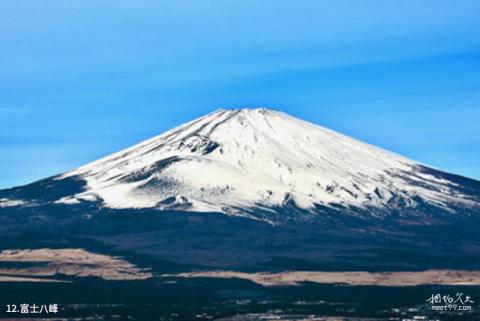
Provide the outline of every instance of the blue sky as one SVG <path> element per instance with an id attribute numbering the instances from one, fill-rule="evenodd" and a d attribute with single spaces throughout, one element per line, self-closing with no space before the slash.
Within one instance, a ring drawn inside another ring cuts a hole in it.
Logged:
<path id="1" fill-rule="evenodd" d="M 480 1 L 310 1 L 262 0 L 220 1 L 10 1 L 0 1 L 0 187 L 14 186 L 68 170 L 160 133 L 174 126 L 219 108 L 272 107 L 445 170 L 480 179 Z"/>

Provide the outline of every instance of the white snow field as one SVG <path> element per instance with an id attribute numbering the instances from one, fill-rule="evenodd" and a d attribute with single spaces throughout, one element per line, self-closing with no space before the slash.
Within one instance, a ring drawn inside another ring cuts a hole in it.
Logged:
<path id="1" fill-rule="evenodd" d="M 452 202 L 464 206 L 475 205 L 473 201 L 455 189 L 456 184 L 419 171 L 416 162 L 309 122 L 298 119 L 281 112 L 267 109 L 247 109 L 227 110 L 221 109 L 182 125 L 134 146 L 64 174 L 61 178 L 77 176 L 87 181 L 87 188 L 84 192 L 57 200 L 57 203 L 77 203 L 82 200 L 101 200 L 106 207 L 117 208 L 152 208 L 202 212 L 220 212 L 230 215 L 249 216 L 247 209 L 260 209 L 266 211 L 273 211 L 289 202 L 299 208 L 314 213 L 316 205 L 330 207 L 337 204 L 348 207 L 366 208 L 392 206 L 392 199 L 402 199 L 402 206 L 413 207 L 419 199 L 447 210 Z"/>

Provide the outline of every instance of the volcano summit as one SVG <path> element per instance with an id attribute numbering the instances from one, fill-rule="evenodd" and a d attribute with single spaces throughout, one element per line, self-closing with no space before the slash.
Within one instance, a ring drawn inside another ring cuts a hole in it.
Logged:
<path id="1" fill-rule="evenodd" d="M 145 209 L 190 212 L 213 212 L 276 223 L 288 220 L 302 221 L 315 216 L 353 216 L 363 218 L 406 220 L 421 223 L 467 217 L 480 214 L 480 182 L 433 169 L 403 157 L 319 126 L 271 109 L 244 109 L 230 110 L 220 109 L 203 117 L 184 124 L 132 147 L 68 172 L 37 183 L 0 192 L 1 207 L 64 204 L 72 206 L 93 202 L 103 208 L 116 209 Z"/>

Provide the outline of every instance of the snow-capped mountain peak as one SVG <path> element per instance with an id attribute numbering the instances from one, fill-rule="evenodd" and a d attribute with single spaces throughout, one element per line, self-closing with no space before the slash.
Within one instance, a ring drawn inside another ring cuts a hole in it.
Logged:
<path id="1" fill-rule="evenodd" d="M 59 199 L 59 203 L 75 203 L 84 200 L 101 200 L 105 206 L 116 208 L 151 208 L 193 211 L 221 212 L 231 215 L 251 216 L 255 210 L 275 212 L 280 208 L 291 205 L 308 213 L 315 213 L 319 207 L 374 208 L 415 207 L 418 202 L 426 202 L 445 209 L 452 202 L 466 206 L 475 201 L 469 195 L 460 193 L 455 183 L 424 170 L 425 167 L 403 157 L 275 110 L 261 108 L 257 109 L 221 109 L 168 131 L 151 139 L 67 173 L 63 177 L 79 177 L 88 183 L 84 192 Z"/>

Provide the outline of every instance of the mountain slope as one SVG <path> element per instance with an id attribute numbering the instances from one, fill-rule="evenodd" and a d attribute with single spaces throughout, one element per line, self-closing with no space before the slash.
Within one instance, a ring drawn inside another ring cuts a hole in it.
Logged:
<path id="1" fill-rule="evenodd" d="M 437 215 L 477 215 L 480 211 L 480 182 L 431 169 L 405 158 L 308 122 L 297 119 L 281 112 L 265 109 L 226 110 L 222 109 L 180 126 L 139 144 L 49 180 L 46 185 L 54 191 L 48 202 L 73 205 L 88 202 L 96 202 L 113 209 L 140 208 L 200 212 L 215 212 L 270 221 L 282 220 L 282 215 L 301 218 L 338 210 L 352 215 L 386 217 L 395 213 L 400 216 L 430 217 Z M 34 192 L 27 198 L 22 188 L 0 194 L 0 207 L 24 205 L 40 199 Z"/>

